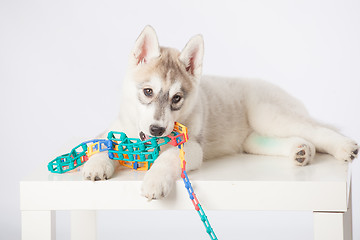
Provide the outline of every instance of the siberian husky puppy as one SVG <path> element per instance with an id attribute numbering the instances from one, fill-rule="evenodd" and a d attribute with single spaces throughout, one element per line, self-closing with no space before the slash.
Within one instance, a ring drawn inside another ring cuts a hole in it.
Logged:
<path id="1" fill-rule="evenodd" d="M 199 168 L 204 160 L 230 154 L 245 152 L 255 154 L 286 156 L 297 165 L 304 166 L 313 160 L 316 151 L 330 154 L 341 161 L 351 161 L 358 155 L 359 147 L 354 141 L 342 135 L 335 130 L 311 118 L 302 103 L 278 87 L 260 80 L 202 76 L 202 66 L 204 50 L 202 35 L 193 36 L 181 52 L 172 48 L 160 47 L 154 29 L 147 25 L 138 38 L 130 55 L 128 70 L 123 85 L 121 112 L 118 118 L 108 130 L 124 131 L 129 137 L 140 137 L 144 140 L 150 136 L 162 137 L 170 134 L 176 121 L 188 126 L 189 140 L 185 145 L 187 171 Z M 169 147 L 162 151 L 150 170 L 146 173 L 141 190 L 143 195 L 149 199 L 157 199 L 168 195 L 175 181 L 180 175 L 179 153 L 177 147 Z M 90 158 L 84 165 L 83 173 L 84 179 L 101 180 L 110 178 L 114 172 L 116 161 L 110 160 L 104 152 Z"/>

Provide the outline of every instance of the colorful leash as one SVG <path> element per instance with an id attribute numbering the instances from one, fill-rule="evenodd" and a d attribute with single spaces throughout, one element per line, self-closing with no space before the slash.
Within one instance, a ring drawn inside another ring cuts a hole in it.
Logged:
<path id="1" fill-rule="evenodd" d="M 188 141 L 188 137 L 187 128 L 183 125 L 176 122 L 172 134 L 168 136 L 159 138 L 153 138 L 144 141 L 134 138 L 128 138 L 124 132 L 109 132 L 107 139 L 96 139 L 84 142 L 80 144 L 71 150 L 70 153 L 62 155 L 49 162 L 48 166 L 48 170 L 54 173 L 63 173 L 71 171 L 82 165 L 93 155 L 100 152 L 108 151 L 108 155 L 110 159 L 118 160 L 123 165 L 138 170 L 148 170 L 159 155 L 161 145 L 169 144 L 178 147 L 180 150 L 179 154 L 181 166 L 181 178 L 182 178 L 190 198 L 199 216 L 205 227 L 207 232 L 212 240 L 218 240 L 202 207 L 199 202 L 193 189 L 190 181 L 186 172 L 186 163 L 185 158 L 184 143 Z M 140 164 L 145 164 L 142 166 L 138 165 Z"/>
<path id="2" fill-rule="evenodd" d="M 179 134 L 176 130 L 179 123 L 175 123 L 174 131 L 170 135 L 163 137 L 155 137 L 143 141 L 138 138 L 128 138 L 125 133 L 121 132 L 112 131 L 108 133 L 107 139 L 96 139 L 84 142 L 80 144 L 71 150 L 70 153 L 64 154 L 49 162 L 48 169 L 50 172 L 62 174 L 74 170 L 82 165 L 93 155 L 100 152 L 108 151 L 108 157 L 114 160 L 118 160 L 121 165 L 137 170 L 149 170 L 151 166 L 159 155 L 161 146 L 167 144 L 178 146 L 182 141 L 179 142 L 178 139 L 182 138 L 183 134 Z"/>
<path id="3" fill-rule="evenodd" d="M 218 239 L 214 232 L 213 228 L 212 228 L 208 219 L 193 189 L 190 181 L 187 174 L 186 169 L 186 162 L 185 157 L 184 144 L 188 139 L 187 129 L 184 125 L 178 124 L 178 132 L 183 133 L 184 135 L 184 140 L 182 141 L 178 144 L 178 148 L 180 149 L 180 153 L 179 155 L 181 163 L 181 178 L 182 178 L 190 198 L 194 206 L 196 211 L 198 212 L 199 216 L 205 227 L 207 232 L 212 240 L 218 240 Z"/>

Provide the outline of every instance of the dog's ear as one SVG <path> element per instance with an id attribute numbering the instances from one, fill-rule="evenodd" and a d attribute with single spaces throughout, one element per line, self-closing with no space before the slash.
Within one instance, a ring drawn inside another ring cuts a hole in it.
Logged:
<path id="1" fill-rule="evenodd" d="M 147 25 L 137 39 L 134 47 L 132 52 L 132 56 L 134 57 L 136 65 L 149 62 L 152 59 L 156 58 L 160 56 L 160 50 L 158 41 L 156 33 L 154 29 L 149 25 Z"/>
<path id="2" fill-rule="evenodd" d="M 202 35 L 197 35 L 193 37 L 192 37 L 186 45 L 182 51 L 179 57 L 180 61 L 182 61 L 185 65 L 187 71 L 192 75 L 196 76 L 200 76 L 202 71 L 202 67 L 204 51 L 204 43 Z"/>

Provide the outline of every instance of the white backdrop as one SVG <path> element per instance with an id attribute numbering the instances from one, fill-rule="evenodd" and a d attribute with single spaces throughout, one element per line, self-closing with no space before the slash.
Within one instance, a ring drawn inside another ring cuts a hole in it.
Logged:
<path id="1" fill-rule="evenodd" d="M 118 96 L 127 63 L 127 57 L 137 36 L 145 25 L 150 24 L 156 29 L 161 44 L 181 49 L 192 35 L 202 33 L 205 40 L 204 73 L 209 74 L 263 78 L 281 86 L 292 94 L 304 101 L 312 115 L 318 119 L 336 125 L 347 135 L 360 142 L 359 112 L 358 114 L 360 79 L 360 2 L 355 0 L 321 1 L 193 1 L 97 1 L 91 0 L 51 1 L 1 0 L 0 5 L 0 116 L 1 156 L 0 239 L 20 239 L 19 179 L 40 165 L 45 167 L 50 157 L 61 145 L 73 136 L 94 136 L 105 128 L 118 113 Z M 224 239 L 308 239 L 312 236 L 312 216 L 306 213 L 226 213 L 212 212 L 218 236 Z M 193 213 L 119 212 L 101 212 L 99 234 L 102 239 L 119 239 L 114 236 L 122 221 L 119 215 L 135 225 L 138 219 L 145 219 L 153 230 L 149 234 L 151 239 L 182 239 L 183 234 L 175 224 L 184 224 L 186 230 L 194 232 L 193 239 L 204 237 L 202 227 Z M 360 164 L 357 160 L 353 165 L 354 209 L 354 239 L 360 239 Z M 65 229 L 68 215 L 60 213 L 58 224 L 60 229 Z M 146 230 L 121 239 L 143 239 L 146 234 Z M 58 232 L 59 239 L 67 239 L 69 233 L 63 230 Z M 122 231 L 129 234 L 137 229 L 129 227 Z M 225 225 L 216 219 L 226 218 L 230 221 Z M 159 228 L 157 221 L 164 226 Z"/>

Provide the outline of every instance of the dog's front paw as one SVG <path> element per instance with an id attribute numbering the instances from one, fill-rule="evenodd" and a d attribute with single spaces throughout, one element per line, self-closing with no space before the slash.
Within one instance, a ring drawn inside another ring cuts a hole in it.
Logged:
<path id="1" fill-rule="evenodd" d="M 145 176 L 142 186 L 141 191 L 142 195 L 150 200 L 157 199 L 159 199 L 167 196 L 171 191 L 175 181 L 169 174 L 159 171 L 156 169 L 151 169 Z"/>
<path id="2" fill-rule="evenodd" d="M 349 161 L 349 162 L 355 159 L 358 155 L 359 151 L 359 147 L 356 142 L 353 141 L 349 139 L 348 140 L 339 145 L 336 150 L 334 156 L 336 158 L 343 161 Z"/>
<path id="3" fill-rule="evenodd" d="M 90 158 L 85 164 L 83 170 L 82 169 L 83 178 L 87 180 L 97 181 L 98 180 L 106 180 L 112 176 L 114 172 L 115 168 L 114 163 L 107 156 L 107 154 L 99 153 Z"/>

